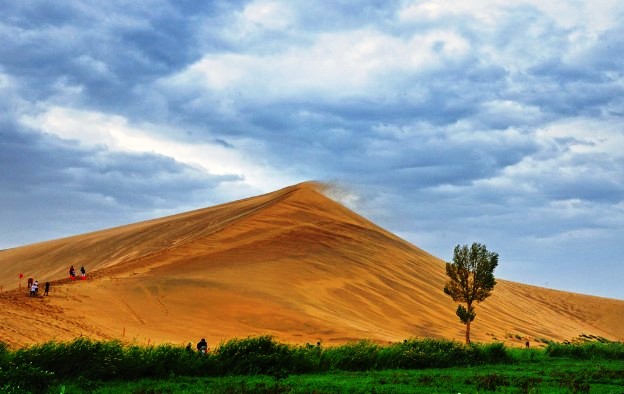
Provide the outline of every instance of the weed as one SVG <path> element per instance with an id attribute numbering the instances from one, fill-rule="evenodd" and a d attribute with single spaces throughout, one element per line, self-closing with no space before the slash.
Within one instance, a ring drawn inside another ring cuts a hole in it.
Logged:
<path id="1" fill-rule="evenodd" d="M 366 340 L 347 344 L 339 347 L 325 349 L 321 356 L 321 368 L 325 370 L 335 369 L 349 371 L 366 371 L 376 368 L 379 350 L 379 347 L 371 342 Z"/>
<path id="2" fill-rule="evenodd" d="M 489 375 L 475 377 L 476 385 L 477 389 L 480 390 L 496 391 L 498 387 L 503 386 L 509 386 L 510 382 L 507 377 L 496 374 L 487 374 Z M 468 380 L 467 383 L 471 383 Z"/>

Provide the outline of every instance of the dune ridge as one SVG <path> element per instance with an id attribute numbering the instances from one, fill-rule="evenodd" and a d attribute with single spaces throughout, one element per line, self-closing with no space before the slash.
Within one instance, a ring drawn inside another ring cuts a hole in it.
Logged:
<path id="1" fill-rule="evenodd" d="M 319 183 L 308 182 L 259 196 L 181 214 L 82 235 L 0 251 L 0 285 L 14 289 L 1 294 L 0 339 L 14 346 L 83 335 L 104 339 L 183 343 L 206 337 L 211 344 L 234 337 L 268 334 L 293 343 L 317 342 L 338 343 L 365 338 L 380 342 L 395 341 L 417 336 L 463 339 L 463 327 L 454 314 L 456 305 L 442 291 L 445 278 L 444 262 L 389 232 L 325 196 Z M 477 307 L 477 318 L 473 325 L 473 339 L 483 341 L 499 340 L 518 343 L 539 338 L 563 340 L 587 333 L 616 340 L 624 338 L 624 301 L 552 290 L 500 280 L 491 298 Z M 17 271 L 44 281 L 54 280 L 51 297 L 30 298 L 17 288 Z M 72 282 L 65 278 L 69 264 L 88 267 L 89 280 Z"/>

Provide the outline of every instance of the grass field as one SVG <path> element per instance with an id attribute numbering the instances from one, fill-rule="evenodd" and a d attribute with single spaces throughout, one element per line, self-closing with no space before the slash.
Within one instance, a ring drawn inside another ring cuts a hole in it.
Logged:
<path id="1" fill-rule="evenodd" d="M 384 346 L 364 341 L 333 347 L 295 346 L 279 343 L 270 337 L 265 336 L 227 341 L 203 356 L 176 345 L 144 346 L 125 345 L 115 341 L 97 342 L 82 338 L 68 343 L 48 343 L 11 351 L 0 343 L 0 393 L 36 393 L 228 393 L 382 393 L 473 393 L 480 392 L 529 393 L 624 393 L 624 344 L 594 341 L 574 344 L 549 343 L 545 349 L 528 349 L 508 348 L 500 344 L 475 344 L 467 346 L 457 342 L 431 339 L 415 339 Z"/>
<path id="2" fill-rule="evenodd" d="M 556 359 L 509 365 L 492 365 L 473 367 L 459 367 L 440 369 L 410 370 L 393 370 L 358 372 L 348 372 L 340 371 L 317 374 L 291 375 L 282 379 L 264 375 L 218 377 L 212 378 L 196 378 L 182 377 L 165 379 L 124 382 L 89 383 L 84 381 L 77 385 L 66 383 L 64 392 L 68 394 L 88 392 L 104 394 L 121 393 L 307 393 L 478 393 L 491 392 L 514 393 L 624 393 L 624 370 L 622 361 L 596 361 L 565 359 Z M 62 386 L 56 386 L 52 392 L 62 392 Z"/>

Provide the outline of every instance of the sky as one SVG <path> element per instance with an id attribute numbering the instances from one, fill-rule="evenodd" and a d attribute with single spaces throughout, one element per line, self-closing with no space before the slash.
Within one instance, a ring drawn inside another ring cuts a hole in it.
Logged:
<path id="1" fill-rule="evenodd" d="M 331 196 L 364 216 L 436 256 L 450 262 L 455 245 L 481 242 L 500 256 L 496 277 L 550 288 L 624 299 L 624 41 L 624 1 L 601 0 L 357 1 L 188 1 L 0 1 L 0 248 L 9 248 L 155 218 L 265 193 L 311 179 L 334 184 Z"/>

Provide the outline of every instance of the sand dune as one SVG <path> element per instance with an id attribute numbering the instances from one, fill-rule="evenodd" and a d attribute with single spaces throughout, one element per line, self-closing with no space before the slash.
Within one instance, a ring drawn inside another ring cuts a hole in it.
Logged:
<path id="1" fill-rule="evenodd" d="M 292 343 L 338 343 L 365 338 L 380 342 L 395 341 L 417 336 L 427 336 L 463 339 L 463 328 L 454 314 L 456 305 L 443 293 L 444 262 L 383 229 L 323 195 L 320 184 L 305 183 L 260 196 L 164 218 L 8 250 L 0 251 L 0 284 L 5 290 L 0 296 L 0 340 L 16 346 L 56 339 L 61 340 L 83 335 L 95 338 L 115 338 L 143 343 L 187 343 L 205 336 L 212 345 L 228 338 L 268 333 Z M 585 333 L 615 339 L 624 338 L 624 301 L 556 291 L 500 280 L 491 298 L 479 305 L 471 336 L 478 341 L 501 340 L 518 343 L 539 338 L 566 340 Z M 19 272 L 42 281 L 53 280 L 53 291 L 49 297 L 28 298 L 25 290 L 17 290 Z M 89 280 L 70 282 L 65 275 L 70 264 L 88 267 Z"/>

